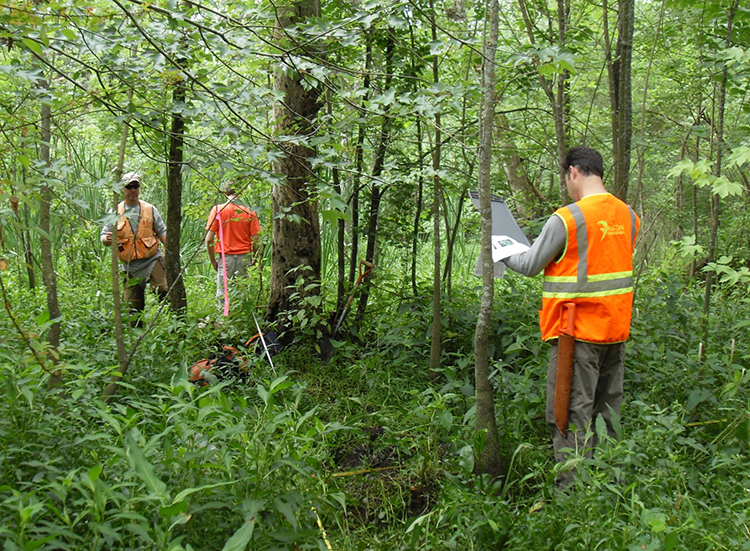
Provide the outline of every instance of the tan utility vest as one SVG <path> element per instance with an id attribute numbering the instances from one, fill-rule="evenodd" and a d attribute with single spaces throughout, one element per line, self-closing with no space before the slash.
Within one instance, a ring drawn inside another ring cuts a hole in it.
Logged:
<path id="1" fill-rule="evenodd" d="M 159 240 L 155 235 L 153 229 L 153 205 L 140 200 L 140 218 L 136 234 L 134 235 L 129 221 L 124 215 L 126 203 L 122 202 L 118 205 L 118 212 L 120 219 L 117 224 L 118 259 L 123 262 L 128 263 L 134 260 L 150 258 L 157 253 Z"/>
<path id="2" fill-rule="evenodd" d="M 595 194 L 556 211 L 555 215 L 561 218 L 567 230 L 566 247 L 560 259 L 549 264 L 545 270 L 543 288 L 543 307 L 540 313 L 540 325 L 543 340 L 557 338 L 560 332 L 560 312 L 564 302 L 574 302 L 576 306 L 574 337 L 578 340 L 596 343 L 613 343 L 625 341 L 629 337 L 633 299 L 632 254 L 641 221 L 630 207 L 610 194 Z"/>

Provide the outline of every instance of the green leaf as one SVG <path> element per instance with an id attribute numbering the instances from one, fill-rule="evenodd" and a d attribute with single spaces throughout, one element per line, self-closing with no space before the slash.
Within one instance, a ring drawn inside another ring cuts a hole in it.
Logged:
<path id="1" fill-rule="evenodd" d="M 743 188 L 741 184 L 731 181 L 723 175 L 714 181 L 712 185 L 712 192 L 722 198 L 732 195 L 733 196 L 740 196 L 743 192 Z"/>
<path id="2" fill-rule="evenodd" d="M 32 551 L 41 547 L 46 543 L 58 537 L 57 533 L 52 535 L 49 535 L 33 541 L 28 541 L 23 548 L 27 551 Z"/>
<path id="3" fill-rule="evenodd" d="M 704 388 L 695 388 L 690 394 L 686 406 L 686 410 L 689 412 L 693 410 L 698 405 L 712 396 L 712 393 L 708 390 Z"/>
<path id="4" fill-rule="evenodd" d="M 433 41 L 428 44 L 428 45 L 430 49 L 430 55 L 439 55 L 442 51 L 444 44 L 442 41 Z"/>
<path id="5" fill-rule="evenodd" d="M 256 387 L 258 395 L 263 401 L 266 405 L 268 405 L 270 396 L 267 390 L 260 384 L 259 383 Z"/>
<path id="6" fill-rule="evenodd" d="M 277 511 L 281 513 L 289 523 L 296 531 L 298 525 L 295 513 L 299 506 L 299 496 L 294 493 L 289 493 L 275 498 L 274 499 L 274 505 Z"/>
<path id="7" fill-rule="evenodd" d="M 474 449 L 469 445 L 465 445 L 459 452 L 459 464 L 464 474 L 468 476 L 473 472 L 475 464 Z"/>
<path id="8" fill-rule="evenodd" d="M 285 375 L 275 379 L 270 386 L 269 394 L 272 395 L 280 391 L 290 387 L 293 385 L 293 381 L 287 381 L 288 377 Z"/>
<path id="9" fill-rule="evenodd" d="M 243 509 L 245 509 L 245 515 L 246 521 L 232 536 L 225 544 L 222 551 L 244 551 L 251 540 L 253 535 L 254 528 L 257 518 L 258 513 L 263 509 L 265 503 L 261 500 L 254 500 L 249 502 L 249 507 L 247 503 L 243 504 Z"/>
<path id="10" fill-rule="evenodd" d="M 704 251 L 704 247 L 696 243 L 696 239 L 695 235 L 685 235 L 680 241 L 672 240 L 671 239 L 670 244 L 677 247 L 678 251 L 681 256 L 690 257 L 697 255 L 702 255 Z"/>
<path id="11" fill-rule="evenodd" d="M 188 503 L 185 501 L 180 501 L 166 507 L 162 506 L 159 510 L 160 514 L 167 518 L 171 518 L 187 510 L 188 508 Z"/>
<path id="12" fill-rule="evenodd" d="M 740 146 L 733 149 L 731 153 L 727 158 L 727 162 L 729 166 L 735 166 L 740 167 L 750 162 L 750 147 L 746 146 Z"/>
<path id="13" fill-rule="evenodd" d="M 321 215 L 322 219 L 327 222 L 332 224 L 338 220 L 342 219 L 347 220 L 346 214 L 336 209 L 329 209 L 321 211 Z"/>
<path id="14" fill-rule="evenodd" d="M 41 44 L 31 39 L 27 38 L 23 38 L 22 41 L 31 51 L 39 55 L 43 55 L 43 49 Z"/>
<path id="15" fill-rule="evenodd" d="M 194 493 L 202 491 L 206 489 L 210 489 L 219 487 L 229 485 L 235 484 L 235 481 L 226 481 L 228 482 L 223 482 L 184 489 L 175 496 L 172 503 L 173 505 L 184 500 L 188 496 Z"/>
<path id="16" fill-rule="evenodd" d="M 447 432 L 451 429 L 453 422 L 453 417 L 450 411 L 442 411 L 438 416 L 439 421 L 442 428 Z"/>
<path id="17" fill-rule="evenodd" d="M 686 172 L 691 173 L 694 167 L 694 163 L 689 159 L 684 159 L 676 165 L 669 171 L 668 176 L 671 177 L 677 177 Z"/>
<path id="18" fill-rule="evenodd" d="M 664 542 L 664 551 L 670 551 L 674 549 L 678 542 L 678 532 L 672 531 L 665 535 Z"/>
<path id="19" fill-rule="evenodd" d="M 644 509 L 642 513 L 642 521 L 647 526 L 655 533 L 664 532 L 667 528 L 666 519 L 667 521 L 666 515 L 658 510 Z"/>
<path id="20" fill-rule="evenodd" d="M 93 484 L 94 483 L 99 479 L 99 478 L 102 472 L 103 468 L 101 465 L 97 465 L 88 470 L 88 474 L 89 478 Z"/>
<path id="21" fill-rule="evenodd" d="M 153 465 L 148 461 L 143 452 L 137 444 L 136 440 L 133 434 L 136 429 L 131 429 L 130 432 L 125 433 L 124 440 L 128 458 L 133 469 L 146 485 L 150 493 L 158 497 L 160 501 L 165 502 L 168 500 L 166 484 L 156 476 Z"/>

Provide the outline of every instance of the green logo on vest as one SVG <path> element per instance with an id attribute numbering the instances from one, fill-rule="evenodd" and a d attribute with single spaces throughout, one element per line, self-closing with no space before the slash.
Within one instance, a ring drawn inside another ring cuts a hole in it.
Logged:
<path id="1" fill-rule="evenodd" d="M 611 226 L 604 220 L 597 222 L 602 232 L 602 240 L 608 235 L 624 235 L 625 231 L 625 227 L 620 224 L 615 224 Z"/>

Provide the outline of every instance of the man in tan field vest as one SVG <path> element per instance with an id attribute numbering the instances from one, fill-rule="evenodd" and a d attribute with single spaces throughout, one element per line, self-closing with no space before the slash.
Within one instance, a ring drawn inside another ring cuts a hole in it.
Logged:
<path id="1" fill-rule="evenodd" d="M 117 225 L 118 257 L 120 261 L 120 268 L 124 276 L 124 288 L 125 296 L 130 305 L 131 314 L 139 314 L 144 310 L 146 283 L 163 299 L 167 293 L 166 274 L 159 242 L 166 244 L 166 226 L 156 207 L 139 199 L 142 177 L 133 171 L 124 175 L 122 180 L 124 199 L 118 206 L 117 212 L 120 216 Z M 111 246 L 113 235 L 113 224 L 104 224 L 99 238 L 104 246 Z M 140 319 L 132 320 L 133 326 L 140 326 Z"/>

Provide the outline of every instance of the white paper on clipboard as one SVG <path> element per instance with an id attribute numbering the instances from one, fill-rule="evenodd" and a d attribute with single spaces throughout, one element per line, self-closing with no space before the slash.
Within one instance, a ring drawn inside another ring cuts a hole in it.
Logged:
<path id="1" fill-rule="evenodd" d="M 527 249 L 531 245 L 528 239 L 519 226 L 510 210 L 502 198 L 493 195 L 491 199 L 492 217 L 492 230 L 493 242 L 498 242 L 504 237 L 515 242 L 506 244 L 506 252 L 511 250 L 511 245 L 518 245 L 517 250 L 499 258 L 495 259 L 494 246 L 493 247 L 494 277 L 499 278 L 503 277 L 505 266 L 500 260 L 507 257 Z M 470 198 L 477 209 L 479 209 L 479 196 L 478 192 L 470 192 Z M 480 254 L 475 267 L 475 275 L 482 276 L 482 263 Z M 500 250 L 505 247 L 499 247 Z"/>

